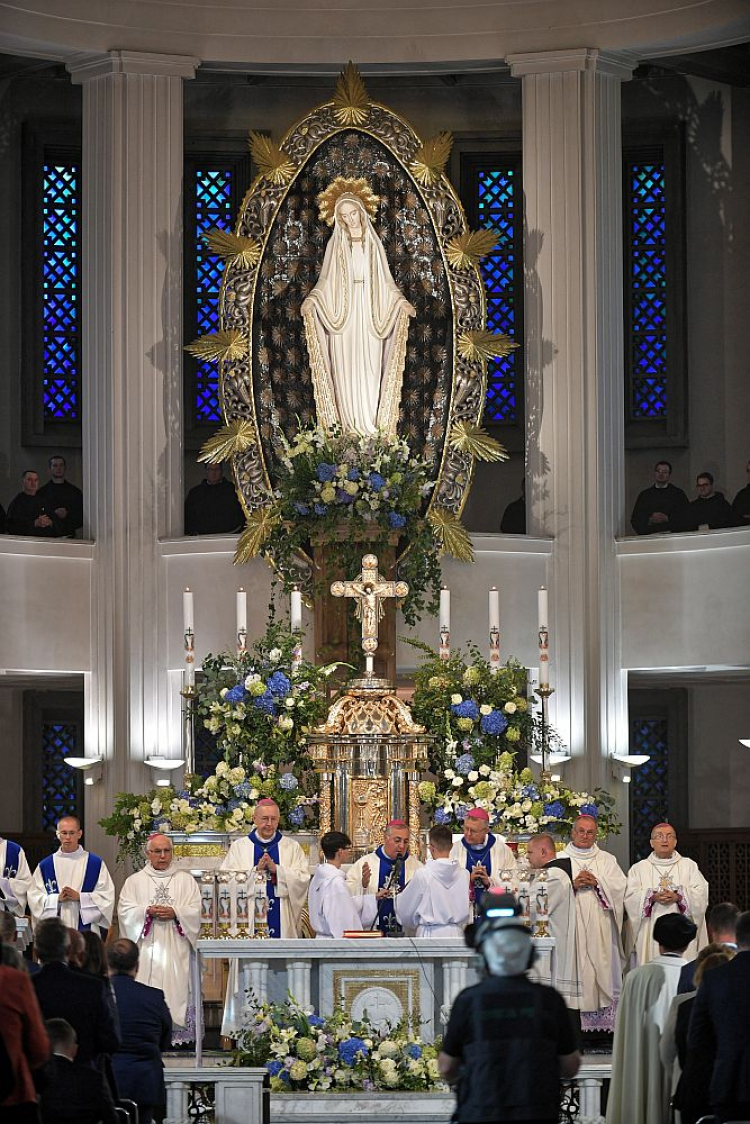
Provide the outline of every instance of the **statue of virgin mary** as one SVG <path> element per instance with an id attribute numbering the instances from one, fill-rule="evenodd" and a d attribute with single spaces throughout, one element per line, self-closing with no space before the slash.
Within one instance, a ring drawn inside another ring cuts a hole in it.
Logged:
<path id="1" fill-rule="evenodd" d="M 384 249 L 370 219 L 379 201 L 365 180 L 339 177 L 318 196 L 321 219 L 333 226 L 318 281 L 301 306 L 312 373 L 318 421 L 325 428 L 367 435 L 379 432 L 392 436 L 396 434 L 403 377 L 409 318 L 415 316 L 415 309 L 402 294 L 392 276 Z"/>

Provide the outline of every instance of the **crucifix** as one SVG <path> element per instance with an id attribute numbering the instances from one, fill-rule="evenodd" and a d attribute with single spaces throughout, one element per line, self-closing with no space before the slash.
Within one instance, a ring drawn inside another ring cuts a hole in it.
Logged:
<path id="1" fill-rule="evenodd" d="M 365 674 L 368 678 L 373 676 L 373 656 L 378 647 L 378 626 L 385 613 L 383 602 L 385 598 L 404 598 L 408 593 L 408 586 L 406 582 L 385 580 L 379 573 L 377 556 L 367 553 L 362 560 L 362 570 L 354 580 L 338 580 L 333 582 L 330 588 L 331 594 L 335 597 L 347 597 L 356 598 L 356 618 L 361 621 L 362 635 L 361 646 L 366 658 Z"/>

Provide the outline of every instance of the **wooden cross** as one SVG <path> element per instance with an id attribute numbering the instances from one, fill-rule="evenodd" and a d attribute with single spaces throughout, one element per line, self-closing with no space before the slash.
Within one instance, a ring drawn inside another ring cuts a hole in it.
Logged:
<path id="1" fill-rule="evenodd" d="M 373 653 L 378 649 L 378 626 L 384 615 L 385 609 L 382 603 L 385 598 L 403 598 L 408 594 L 409 588 L 407 582 L 386 580 L 378 573 L 378 559 L 373 553 L 363 556 L 361 573 L 352 581 L 339 580 L 332 583 L 330 590 L 333 597 L 349 597 L 356 598 L 356 616 L 362 626 L 362 648 L 366 656 L 366 674 L 371 675 L 373 666 Z"/>

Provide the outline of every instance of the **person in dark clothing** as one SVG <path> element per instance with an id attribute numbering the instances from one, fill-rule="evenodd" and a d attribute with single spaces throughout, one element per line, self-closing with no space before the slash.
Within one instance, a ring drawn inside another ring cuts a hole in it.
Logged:
<path id="1" fill-rule="evenodd" d="M 680 1068 L 680 1077 L 672 1099 L 674 1106 L 680 1111 L 680 1124 L 695 1124 L 701 1116 L 710 1115 L 709 1089 L 712 1075 L 713 1059 L 712 1054 L 689 1054 L 688 1045 L 689 1029 L 695 995 L 689 994 L 683 997 L 678 997 L 672 1002 L 677 1004 L 674 1028 L 675 1049 Z M 707 945 L 702 949 L 696 961 L 697 965 L 694 976 L 696 989 L 700 986 L 704 974 L 730 961 L 735 955 L 733 951 L 716 945 Z"/>
<path id="2" fill-rule="evenodd" d="M 709 471 L 697 475 L 696 484 L 698 494 L 697 498 L 689 504 L 688 520 L 687 529 L 695 531 L 703 526 L 707 526 L 711 529 L 729 528 L 735 526 L 735 517 L 731 506 L 722 493 L 714 491 L 714 477 Z"/>
<path id="3" fill-rule="evenodd" d="M 501 520 L 500 529 L 502 533 L 511 534 L 526 534 L 525 478 L 521 479 L 521 496 L 507 505 Z"/>
<path id="4" fill-rule="evenodd" d="M 60 454 L 49 458 L 48 466 L 52 478 L 38 490 L 38 495 L 54 513 L 60 523 L 62 536 L 75 537 L 75 532 L 83 525 L 83 494 L 78 487 L 66 480 L 66 460 Z"/>
<path id="5" fill-rule="evenodd" d="M 224 478 L 221 465 L 208 465 L 206 469 L 206 479 L 188 492 L 185 502 L 185 535 L 202 535 L 237 532 L 244 524 L 244 516 L 233 484 Z"/>
<path id="6" fill-rule="evenodd" d="M 49 1055 L 49 1044 L 31 982 L 24 970 L 0 963 L 0 1039 L 6 1052 L 10 1075 L 6 1074 L 6 1087 L 0 1097 L 0 1121 L 15 1124 L 34 1124 L 39 1120 L 33 1074 L 45 1063 Z"/>
<path id="7" fill-rule="evenodd" d="M 103 1076 L 98 1070 L 75 1064 L 77 1052 L 77 1039 L 75 1031 L 67 1020 L 60 1018 L 46 1020 L 45 1027 L 50 1040 L 52 1054 L 41 1080 L 41 1093 L 39 1102 L 42 1124 L 119 1124 L 111 1093 Z"/>
<path id="8" fill-rule="evenodd" d="M 708 911 L 706 918 L 709 940 L 712 944 L 723 946 L 732 951 L 736 951 L 736 927 L 741 911 L 734 903 L 722 902 L 714 906 Z M 685 964 L 681 971 L 677 991 L 678 995 L 693 992 L 697 986 L 694 981 L 695 972 L 698 962 L 697 958 Z"/>
<path id="9" fill-rule="evenodd" d="M 8 533 L 12 535 L 43 537 L 62 537 L 63 532 L 61 523 L 47 502 L 38 495 L 39 479 L 37 472 L 30 469 L 24 472 L 22 478 L 22 490 L 10 503 L 7 517 Z"/>
<path id="10" fill-rule="evenodd" d="M 68 930 L 59 918 L 52 917 L 38 923 L 35 933 L 35 948 L 43 969 L 32 980 L 44 1018 L 62 1018 L 70 1022 L 76 1032 L 78 1044 L 76 1064 L 92 1065 L 100 1055 L 113 1053 L 119 1046 L 120 1039 L 107 998 L 103 982 L 80 971 L 69 968 L 66 963 L 69 940 Z"/>
<path id="11" fill-rule="evenodd" d="M 519 1120 L 530 1124 L 556 1124 L 559 1114 L 560 1078 L 572 1079 L 579 1070 L 580 1057 L 564 1000 L 553 988 L 530 981 L 524 973 L 533 965 L 534 953 L 530 929 L 522 923 L 517 899 L 493 888 L 484 894 L 479 921 L 467 929 L 467 941 L 480 952 L 489 975 L 478 984 L 461 992 L 455 1000 L 438 1061 L 443 1079 L 456 1086 L 457 1104 L 454 1120 L 461 1124 L 503 1124 Z"/>
<path id="12" fill-rule="evenodd" d="M 112 1062 L 120 1097 L 137 1102 L 140 1124 L 151 1124 L 153 1106 L 165 1104 L 166 1096 L 163 1072 L 162 1052 L 171 1045 L 172 1021 L 162 990 L 136 982 L 139 957 L 138 946 L 131 940 L 121 938 L 112 943 L 107 950 L 113 988 L 116 996 L 122 1034 L 121 1048 L 113 1055 Z"/>
<path id="13" fill-rule="evenodd" d="M 631 517 L 631 524 L 637 535 L 646 535 L 685 530 L 689 504 L 686 495 L 681 489 L 670 483 L 672 468 L 670 462 L 661 460 L 654 467 L 654 483 L 638 495 Z"/>
<path id="14" fill-rule="evenodd" d="M 736 526 L 750 526 L 750 460 L 746 466 L 746 471 L 748 482 L 736 495 L 732 503 L 732 508 Z"/>

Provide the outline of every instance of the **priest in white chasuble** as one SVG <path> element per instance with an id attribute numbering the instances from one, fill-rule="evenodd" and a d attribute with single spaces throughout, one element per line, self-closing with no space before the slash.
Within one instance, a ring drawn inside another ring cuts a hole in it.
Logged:
<path id="1" fill-rule="evenodd" d="M 677 835 L 671 824 L 661 823 L 654 826 L 651 835 L 652 854 L 632 866 L 628 872 L 625 905 L 637 963 L 641 965 L 647 963 L 656 953 L 653 932 L 656 921 L 667 914 L 680 914 L 695 922 L 698 934 L 686 952 L 687 960 L 694 959 L 698 952 L 708 941 L 705 919 L 709 891 L 708 884 L 694 860 L 681 856 L 677 850 Z"/>
<path id="2" fill-rule="evenodd" d="M 396 918 L 406 932 L 414 932 L 415 936 L 437 939 L 456 938 L 461 939 L 470 914 L 468 871 L 451 857 L 452 835 L 449 829 L 441 824 L 430 828 L 428 844 L 431 860 L 417 871 L 395 901 Z"/>
<path id="3" fill-rule="evenodd" d="M 556 942 L 555 951 L 556 969 L 554 985 L 571 1010 L 581 1010 L 582 990 L 579 974 L 577 951 L 577 922 L 575 896 L 571 879 L 567 871 L 553 864 L 566 861 L 557 859 L 554 841 L 550 835 L 543 833 L 532 837 L 528 844 L 527 855 L 529 865 L 535 873 L 530 886 L 530 893 L 534 901 L 534 914 L 538 922 L 546 909 L 550 933 Z M 539 973 L 541 982 L 550 984 L 552 980 Z"/>
<path id="4" fill-rule="evenodd" d="M 16 842 L 0 837 L 0 911 L 7 911 L 20 918 L 25 914 L 28 891 L 31 885 L 32 877 L 24 851 Z"/>
<path id="5" fill-rule="evenodd" d="M 496 887 L 503 885 L 501 874 L 505 871 L 512 872 L 516 867 L 516 860 L 512 850 L 489 830 L 489 814 L 482 808 L 477 807 L 470 810 L 463 822 L 463 837 L 453 845 L 450 856 L 464 866 L 470 876 L 470 899 L 475 915 L 481 901 L 482 893 L 491 886 Z"/>
<path id="6" fill-rule="evenodd" d="M 281 814 L 278 806 L 270 797 L 258 801 L 253 818 L 254 827 L 248 836 L 233 841 L 219 869 L 248 872 L 251 901 L 257 875 L 263 877 L 267 908 L 268 935 L 270 939 L 292 939 L 302 936 L 301 925 L 310 877 L 308 858 L 296 840 L 284 837 L 278 829 Z M 234 1037 L 243 1026 L 242 1011 L 245 998 L 237 959 L 230 960 L 222 1032 L 227 1037 Z M 249 920 L 251 932 L 254 932 L 254 912 L 251 908 Z"/>
<path id="7" fill-rule="evenodd" d="M 402 820 L 391 820 L 386 827 L 383 842 L 374 852 L 365 855 L 352 865 L 347 874 L 347 886 L 352 895 L 376 894 L 385 888 L 390 892 L 378 900 L 378 921 L 377 926 L 384 935 L 398 936 L 403 935 L 403 929 L 396 917 L 394 902 L 396 897 L 410 881 L 423 864 L 408 851 L 409 833 L 407 824 Z"/>
<path id="8" fill-rule="evenodd" d="M 360 931 L 373 927 L 377 916 L 377 905 L 380 896 L 384 896 L 387 891 L 381 890 L 375 895 L 352 895 L 347 888 L 346 877 L 342 867 L 349 859 L 351 854 L 351 840 L 343 832 L 334 831 L 323 834 L 320 845 L 325 861 L 316 868 L 310 886 L 308 900 L 310 923 L 318 938 L 340 938 L 348 931 Z"/>
<path id="9" fill-rule="evenodd" d="M 613 1031 L 617 1005 L 622 986 L 623 956 L 621 937 L 623 920 L 626 877 L 613 856 L 600 849 L 596 843 L 597 821 L 593 816 L 582 815 L 577 818 L 572 826 L 570 843 L 561 852 L 570 859 L 577 920 L 577 950 L 579 973 L 582 988 L 581 1007 L 581 1030 L 600 1030 Z"/>
<path id="10" fill-rule="evenodd" d="M 191 960 L 199 934 L 201 901 L 199 887 L 191 874 L 174 866 L 172 842 L 167 836 L 156 834 L 149 838 L 146 847 L 147 866 L 125 880 L 118 903 L 118 918 L 121 935 L 135 942 L 139 949 L 138 982 L 162 990 L 173 1021 L 173 1041 L 191 1041 L 195 1035 L 195 1005 L 202 997 L 190 995 L 190 976 Z"/>
<path id="11" fill-rule="evenodd" d="M 79 819 L 74 816 L 65 816 L 58 821 L 56 834 L 60 844 L 59 850 L 42 860 L 34 873 L 28 892 L 28 903 L 34 922 L 58 915 L 67 927 L 79 930 L 93 930 L 104 939 L 111 924 L 115 901 L 115 888 L 106 866 L 100 857 L 86 851 L 81 845 L 82 830 Z"/>

